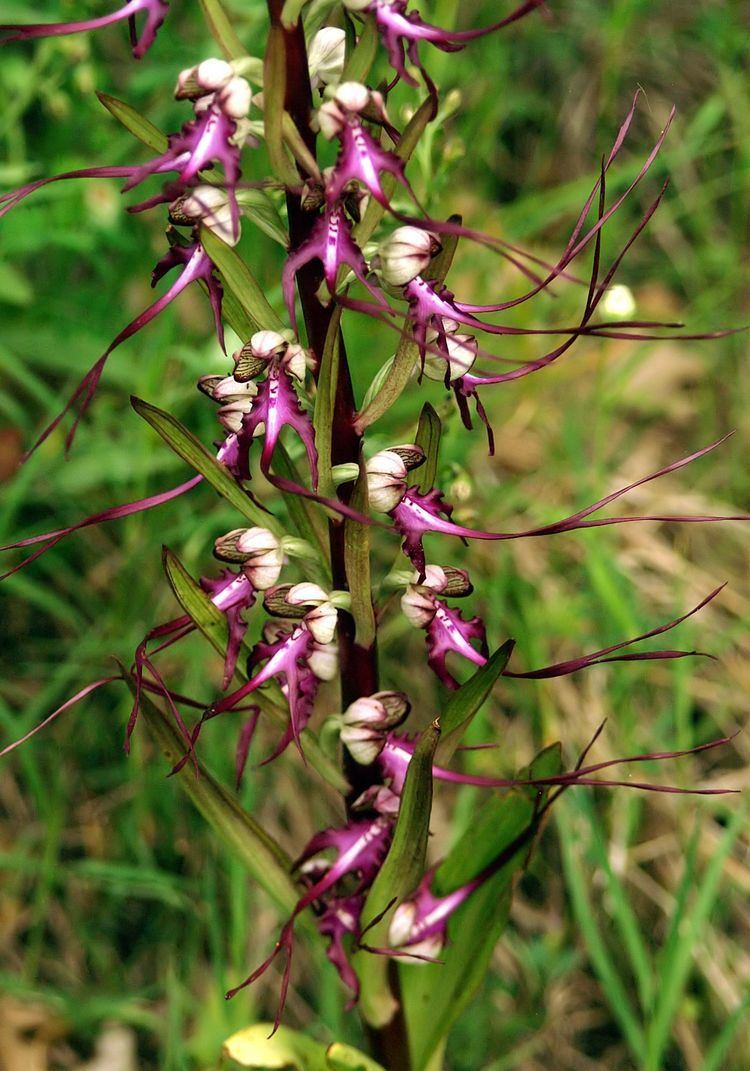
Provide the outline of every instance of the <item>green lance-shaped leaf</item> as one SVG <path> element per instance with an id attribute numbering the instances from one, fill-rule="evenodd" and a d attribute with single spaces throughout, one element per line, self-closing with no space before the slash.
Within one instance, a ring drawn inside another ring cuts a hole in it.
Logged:
<path id="1" fill-rule="evenodd" d="M 425 462 L 418 468 L 419 482 L 419 489 L 422 494 L 426 493 L 435 487 L 439 456 L 439 449 L 442 430 L 442 425 L 438 414 L 430 403 L 426 401 L 421 411 L 414 443 L 425 452 Z"/>
<path id="2" fill-rule="evenodd" d="M 169 446 L 198 473 L 243 516 L 251 521 L 253 525 L 267 528 L 277 535 L 281 534 L 280 526 L 272 515 L 263 511 L 240 486 L 229 472 L 177 418 L 153 405 L 133 396 L 131 403 L 136 412 L 153 427 Z"/>
<path id="3" fill-rule="evenodd" d="M 268 32 L 264 63 L 263 117 L 266 145 L 270 162 L 275 176 L 287 186 L 296 187 L 300 185 L 301 180 L 286 150 L 284 140 L 284 105 L 286 86 L 286 63 L 284 31 L 280 25 L 271 25 Z"/>
<path id="4" fill-rule="evenodd" d="M 261 885 L 284 911 L 291 911 L 298 898 L 299 893 L 289 873 L 292 862 L 277 843 L 241 806 L 236 798 L 199 764 L 198 772 L 189 762 L 175 777 L 189 798 L 211 826 L 223 839 L 237 859 L 243 863 L 256 881 Z M 184 753 L 185 745 L 171 723 L 170 716 L 146 696 L 140 695 L 141 713 L 150 731 L 171 765 L 177 763 Z M 129 686 L 134 691 L 134 681 L 127 675 Z"/>
<path id="5" fill-rule="evenodd" d="M 412 155 L 427 125 L 433 117 L 433 101 L 428 97 L 419 107 L 407 124 L 395 149 L 396 155 L 406 162 Z M 371 198 L 363 218 L 354 230 L 354 236 L 359 246 L 363 247 L 373 234 L 385 211 L 383 205 Z M 397 182 L 396 177 L 388 174 L 382 177 L 382 188 L 387 200 L 391 199 L 395 191 Z"/>
<path id="6" fill-rule="evenodd" d="M 284 110 L 282 118 L 282 133 L 284 141 L 297 161 L 309 176 L 321 181 L 321 174 L 315 156 L 311 153 L 294 121 L 288 112 Z M 300 181 L 297 175 L 296 184 Z"/>
<path id="7" fill-rule="evenodd" d="M 537 789 L 523 788 L 490 798 L 471 820 L 466 831 L 437 870 L 433 882 L 432 891 L 439 896 L 447 895 L 469 882 L 495 861 L 499 868 L 456 912 L 449 924 L 449 940 L 440 957 L 441 966 L 399 964 L 399 972 L 414 1071 L 426 1071 L 454 1024 L 471 1001 L 487 970 L 494 947 L 507 925 L 514 884 L 527 862 L 539 825 L 539 793 Z M 518 778 L 554 776 L 562 770 L 560 745 L 556 744 L 543 750 Z"/>
<path id="8" fill-rule="evenodd" d="M 379 38 L 375 16 L 368 16 L 356 45 L 347 59 L 343 70 L 341 82 L 353 81 L 361 83 L 365 83 L 376 57 Z"/>
<path id="9" fill-rule="evenodd" d="M 183 610 L 220 655 L 225 655 L 228 638 L 226 616 L 218 609 L 196 581 L 192 578 L 176 555 L 167 548 L 163 549 L 163 561 L 165 572 L 173 592 Z M 348 790 L 347 782 L 334 763 L 325 755 L 314 733 L 306 728 L 301 735 L 303 751 L 311 767 L 334 788 L 343 794 Z M 271 699 L 266 689 L 258 689 L 253 696 L 253 702 L 282 729 L 286 727 L 288 718 L 285 707 Z M 235 675 L 242 683 L 248 678 L 238 659 Z"/>
<path id="10" fill-rule="evenodd" d="M 231 291 L 239 304 L 252 321 L 254 330 L 265 329 L 284 332 L 285 326 L 268 301 L 259 283 L 237 250 L 225 243 L 206 227 L 201 225 L 200 234 L 201 243 L 221 275 L 225 289 Z"/>
<path id="11" fill-rule="evenodd" d="M 331 317 L 326 336 L 318 374 L 313 423 L 315 430 L 315 439 L 318 456 L 318 488 L 321 495 L 329 498 L 335 493 L 331 474 L 332 452 L 332 439 L 336 393 L 339 371 L 341 306 L 336 306 Z"/>
<path id="12" fill-rule="evenodd" d="M 392 910 L 387 910 L 391 904 L 399 902 L 415 890 L 424 873 L 433 789 L 432 769 L 435 752 L 440 736 L 440 724 L 436 720 L 421 735 L 408 768 L 398 816 L 390 850 L 365 902 L 362 915 L 363 928 L 384 912 L 384 916 L 366 934 L 366 943 L 375 947 L 387 946 L 387 937 Z M 381 1027 L 390 1021 L 397 1007 L 388 982 L 389 962 L 387 957 L 363 951 L 357 955 L 361 987 L 359 1008 L 366 1021 L 372 1026 Z"/>
<path id="13" fill-rule="evenodd" d="M 404 322 L 404 335 L 389 366 L 377 375 L 382 378 L 376 391 L 368 390 L 368 395 L 375 394 L 358 415 L 355 426 L 360 434 L 369 426 L 379 419 L 398 399 L 412 377 L 418 356 L 418 348 L 410 336 L 411 329 L 408 319 Z M 456 235 L 447 235 L 442 242 L 442 249 L 432 262 L 430 274 L 438 283 L 444 282 L 453 260 L 458 240 Z M 462 217 L 456 215 L 449 217 L 449 222 L 460 222 Z"/>
<path id="14" fill-rule="evenodd" d="M 316 579 L 326 587 L 330 586 L 330 569 L 328 563 L 328 536 L 326 523 L 319 506 L 303 496 L 294 493 L 280 492 L 287 507 L 290 519 L 299 536 L 308 542 L 315 554 L 314 560 L 310 562 L 318 574 Z M 299 485 L 303 482 L 301 475 L 281 442 L 277 442 L 274 452 L 273 467 L 276 474 L 293 483 Z"/>
<path id="15" fill-rule="evenodd" d="M 227 60 L 239 60 L 247 56 L 247 52 L 232 26 L 231 21 L 219 0 L 200 0 L 203 11 L 210 33 L 224 54 Z"/>
<path id="16" fill-rule="evenodd" d="M 345 568 L 348 588 L 351 594 L 351 613 L 356 627 L 355 640 L 358 645 L 369 649 L 375 641 L 376 627 L 372 598 L 372 592 L 370 562 L 370 537 L 369 526 L 348 518 L 345 522 L 344 547 Z M 359 474 L 350 502 L 353 509 L 366 516 L 368 511 L 367 476 L 364 460 L 360 460 Z"/>
<path id="17" fill-rule="evenodd" d="M 449 761 L 471 721 L 488 697 L 497 680 L 507 665 L 515 644 L 515 640 L 508 640 L 492 655 L 485 665 L 481 667 L 457 690 L 451 693 L 444 706 L 441 715 L 442 735 L 438 750 L 438 762 L 443 766 Z"/>
<path id="18" fill-rule="evenodd" d="M 97 96 L 101 104 L 131 133 L 144 144 L 154 151 L 160 154 L 165 152 L 168 147 L 168 141 L 166 135 L 148 119 L 140 114 L 130 105 L 109 94 L 97 91 Z"/>
<path id="19" fill-rule="evenodd" d="M 248 189 L 238 191 L 237 200 L 244 214 L 261 230 L 286 249 L 288 242 L 288 234 L 276 206 L 265 190 L 261 189 Z"/>

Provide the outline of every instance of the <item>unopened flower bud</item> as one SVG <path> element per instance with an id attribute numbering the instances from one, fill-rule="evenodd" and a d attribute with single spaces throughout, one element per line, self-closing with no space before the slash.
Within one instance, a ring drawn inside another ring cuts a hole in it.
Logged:
<path id="1" fill-rule="evenodd" d="M 289 605 L 298 606 L 318 606 L 328 601 L 329 597 L 328 593 L 319 585 L 311 582 L 301 582 L 290 587 L 286 595 L 286 599 Z"/>
<path id="2" fill-rule="evenodd" d="M 338 614 L 336 608 L 328 601 L 316 606 L 305 615 L 304 624 L 317 643 L 324 645 L 330 643 L 335 637 Z"/>
<path id="3" fill-rule="evenodd" d="M 387 448 L 391 452 L 397 454 L 403 461 L 408 471 L 415 469 L 422 465 L 426 458 L 424 450 L 416 444 L 403 444 Z"/>
<path id="4" fill-rule="evenodd" d="M 288 345 L 287 341 L 280 333 L 270 330 L 262 330 L 255 333 L 251 338 L 249 343 L 250 351 L 255 357 L 269 360 L 274 356 L 284 353 Z"/>
<path id="5" fill-rule="evenodd" d="M 289 344 L 283 362 L 285 370 L 299 381 L 304 382 L 307 366 L 307 358 L 305 350 L 299 344 Z"/>
<path id="6" fill-rule="evenodd" d="M 355 761 L 361 765 L 371 765 L 381 753 L 385 742 L 385 735 L 377 729 L 363 725 L 344 725 L 340 734 L 341 743 L 346 747 Z"/>
<path id="7" fill-rule="evenodd" d="M 405 285 L 426 270 L 431 260 L 442 248 L 436 235 L 429 231 L 415 226 L 404 226 L 396 229 L 391 236 L 380 244 L 376 266 L 385 280 L 393 285 Z"/>
<path id="8" fill-rule="evenodd" d="M 424 578 L 420 581 L 419 576 L 416 572 L 412 574 L 412 584 L 417 584 L 429 588 L 436 593 L 453 598 L 471 595 L 473 588 L 466 570 L 450 566 L 426 565 Z"/>
<path id="9" fill-rule="evenodd" d="M 234 376 L 221 377 L 220 381 L 214 386 L 212 398 L 217 401 L 224 403 L 244 401 L 254 398 L 258 391 L 257 384 L 251 381 L 245 382 L 238 381 Z"/>
<path id="10" fill-rule="evenodd" d="M 234 76 L 233 68 L 228 62 L 217 58 L 210 58 L 201 62 L 195 69 L 195 80 L 204 93 L 215 92 L 226 86 Z"/>
<path id="11" fill-rule="evenodd" d="M 324 681 L 334 680 L 337 675 L 339 667 L 338 656 L 338 648 L 334 643 L 330 642 L 324 645 L 315 644 L 312 651 L 308 656 L 307 662 L 309 667 L 317 678 Z"/>
<path id="12" fill-rule="evenodd" d="M 382 691 L 356 700 L 348 707 L 343 716 L 344 725 L 353 726 L 367 726 L 383 730 L 388 730 L 400 725 L 408 715 L 410 708 L 409 700 L 404 693 L 392 691 Z"/>
<path id="13" fill-rule="evenodd" d="M 284 560 L 283 548 L 275 535 L 267 529 L 260 527 L 241 530 L 236 543 L 236 550 L 244 556 L 242 571 L 256 590 L 265 590 L 273 586 L 278 579 Z"/>
<path id="14" fill-rule="evenodd" d="M 408 621 L 416 628 L 426 628 L 435 616 L 436 610 L 434 596 L 428 587 L 421 585 L 410 584 L 401 599 L 402 610 Z"/>
<path id="15" fill-rule="evenodd" d="M 336 89 L 334 95 L 335 102 L 346 111 L 358 114 L 364 110 L 371 101 L 371 92 L 366 86 L 357 82 L 349 81 L 340 84 Z"/>
<path id="16" fill-rule="evenodd" d="M 476 338 L 470 334 L 460 333 L 450 333 L 445 336 L 445 343 L 448 353 L 448 372 L 450 381 L 456 380 L 471 370 L 477 358 L 478 344 Z M 441 381 L 445 379 L 446 359 L 436 354 L 428 352 L 424 363 L 424 373 L 431 379 Z M 429 332 L 427 336 L 427 345 L 434 346 L 438 337 L 435 332 Z"/>
<path id="17" fill-rule="evenodd" d="M 308 59 L 310 78 L 314 86 L 330 84 L 339 82 L 344 68 L 345 56 L 346 34 L 344 30 L 337 27 L 324 27 L 313 36 L 308 49 Z"/>
<path id="18" fill-rule="evenodd" d="M 226 244 L 235 245 L 240 237 L 239 228 L 235 229 L 231 206 L 226 191 L 214 186 L 200 185 L 189 194 L 170 207 L 170 216 L 174 217 L 175 208 L 184 217 L 196 223 L 201 222 L 220 237 Z"/>
<path id="19" fill-rule="evenodd" d="M 402 499 L 407 487 L 407 467 L 399 453 L 388 450 L 384 450 L 374 455 L 366 464 L 369 503 L 373 509 L 383 512 L 390 512 Z"/>
<path id="20" fill-rule="evenodd" d="M 240 537 L 247 530 L 240 528 L 231 531 L 216 539 L 214 545 L 214 556 L 220 560 L 232 563 L 242 563 L 245 559 L 246 555 L 237 548 L 238 541 Z"/>
<path id="21" fill-rule="evenodd" d="M 252 99 L 252 91 L 250 85 L 244 78 L 234 76 L 221 91 L 217 98 L 220 106 L 226 115 L 235 120 L 246 118 L 250 110 Z"/>

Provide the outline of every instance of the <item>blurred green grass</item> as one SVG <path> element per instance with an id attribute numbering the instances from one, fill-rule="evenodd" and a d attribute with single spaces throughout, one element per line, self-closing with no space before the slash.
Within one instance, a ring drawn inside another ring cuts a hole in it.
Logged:
<path id="1" fill-rule="evenodd" d="M 666 200 L 620 272 L 644 315 L 685 319 L 695 331 L 746 324 L 750 128 L 747 27 L 750 4 L 572 0 L 453 56 L 430 52 L 428 64 L 441 88 L 462 94 L 458 112 L 415 161 L 412 174 L 436 213 L 462 209 L 468 220 L 552 258 L 562 244 L 637 86 L 644 90 L 631 145 L 611 183 L 613 195 L 633 176 L 675 102 L 678 118 L 646 188 L 653 195 L 669 174 Z M 167 781 L 144 734 L 127 762 L 120 749 L 129 703 L 113 686 L 11 757 L 0 780 L 1 992 L 23 1003 L 38 999 L 65 1021 L 68 1047 L 85 1055 L 104 1022 L 114 1019 L 137 1028 L 143 1068 L 185 1069 L 215 1067 L 221 1039 L 271 1005 L 267 989 L 225 1005 L 221 993 L 267 951 L 277 918 Z M 705 803 L 624 793 L 570 797 L 540 845 L 491 976 L 451 1042 L 448 1063 L 454 1071 L 741 1068 L 750 1036 L 739 1012 L 750 981 L 746 810 L 742 801 Z M 608 667 L 563 682 L 506 682 L 475 728 L 475 739 L 500 739 L 503 751 L 475 758 L 477 770 L 520 766 L 539 745 L 560 735 L 572 756 L 602 717 L 610 717 L 602 754 L 691 746 L 744 722 L 747 711 L 748 536 L 736 529 L 633 528 L 465 553 L 491 637 L 517 637 L 519 664 L 530 667 L 626 637 L 674 616 L 724 578 L 732 582 L 720 605 L 682 627 L 679 645 L 711 650 L 722 663 Z M 643 513 L 668 502 L 749 509 L 746 335 L 710 343 L 626 344 L 582 341 L 563 363 L 485 399 L 500 442 L 496 459 L 486 459 L 482 431 L 466 434 L 437 384 L 423 389 L 447 418 L 441 475 L 462 516 L 492 528 L 550 519 L 735 427 L 738 433 L 722 451 L 635 502 Z M 123 214 L 116 183 L 70 183 L 43 190 L 2 221 L 0 254 L 2 459 L 7 471 L 123 322 L 146 302 L 148 273 L 163 248 L 163 220 Z M 209 571 L 211 541 L 235 520 L 204 488 L 182 502 L 74 537 L 3 586 L 0 723 L 7 738 L 18 736 L 83 683 L 107 672 L 112 653 L 127 659 L 146 630 L 175 611 L 160 570 L 159 543 L 174 545 L 194 572 Z M 212 413 L 190 386 L 200 373 L 223 368 L 200 295 L 188 295 L 110 361 L 101 391 L 65 464 L 58 434 L 2 486 L 0 541 L 11 540 L 177 483 L 186 473 L 128 408 L 130 392 L 171 410 L 208 442 L 215 434 Z M 2 187 L 71 167 L 145 159 L 95 101 L 94 87 L 127 99 L 167 130 L 184 117 L 169 91 L 178 70 L 213 52 L 195 10 L 177 3 L 147 62 L 135 66 L 118 31 L 9 49 L 0 70 Z M 335 812 L 308 772 L 292 760 L 249 776 L 242 798 L 294 851 Z M 300 956 L 290 1023 L 314 1024 L 323 1035 L 359 1040 L 331 971 Z M 422 640 L 392 618 L 383 636 L 382 667 L 388 685 L 419 686 L 427 715 L 436 685 L 422 670 Z M 519 285 L 497 261 L 469 247 L 460 249 L 450 286 L 475 300 L 500 300 Z M 393 347 L 387 331 L 353 319 L 345 329 L 359 396 Z M 217 661 L 196 641 L 163 661 L 184 692 L 208 697 L 218 685 Z M 657 772 L 679 784 L 710 777 L 727 784 L 747 785 L 748 745 L 739 737 L 721 762 Z M 278 307 L 279 250 L 249 226 L 242 242 Z M 434 22 L 466 25 L 496 18 L 495 2 L 425 4 Z M 374 446 L 408 439 L 418 406 L 415 386 L 376 430 Z M 469 790 L 437 802 L 434 840 L 443 845 L 470 816 Z M 256 53 L 262 48 L 263 4 L 232 2 L 238 31 Z M 205 736 L 207 762 L 227 781 L 231 778 L 233 727 Z M 616 253 L 649 201 L 645 192 L 607 227 L 606 250 Z M 539 302 L 535 322 L 561 322 L 579 306 L 576 288 L 561 288 L 559 299 Z M 3 18 L 27 17 L 32 8 L 16 2 Z M 393 103 L 396 116 L 415 99 L 406 92 Z M 386 568 L 394 549 L 384 543 L 377 551 Z M 64 16 L 88 8 L 60 0 Z M 299 794 L 311 803 L 300 819 Z"/>

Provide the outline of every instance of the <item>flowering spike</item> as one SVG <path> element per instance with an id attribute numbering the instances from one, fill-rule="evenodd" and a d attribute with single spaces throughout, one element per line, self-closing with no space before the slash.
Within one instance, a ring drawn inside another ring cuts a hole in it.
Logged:
<path id="1" fill-rule="evenodd" d="M 128 20 L 131 25 L 131 35 L 134 57 L 140 60 L 153 43 L 156 35 L 168 12 L 169 0 L 130 0 L 120 8 L 109 14 L 95 18 L 64 23 L 33 24 L 23 25 L 0 25 L 0 44 L 16 41 L 52 36 L 60 36 L 99 29 L 123 20 Z M 133 28 L 135 17 L 141 13 L 145 13 L 145 21 L 139 36 L 134 33 Z"/>

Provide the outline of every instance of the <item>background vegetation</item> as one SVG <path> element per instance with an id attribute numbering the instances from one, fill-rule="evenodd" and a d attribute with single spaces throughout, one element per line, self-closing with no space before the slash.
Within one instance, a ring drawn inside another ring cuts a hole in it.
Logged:
<path id="1" fill-rule="evenodd" d="M 121 750 L 129 698 L 115 687 L 100 693 L 2 764 L 0 787 L 0 1068 L 77 1068 L 110 1023 L 132 1028 L 139 1070 L 216 1068 L 221 1040 L 268 1008 L 275 976 L 227 1005 L 221 996 L 270 946 L 277 916 L 182 798 L 142 731 L 128 760 Z M 611 184 L 614 192 L 633 177 L 675 102 L 678 118 L 642 196 L 612 222 L 605 247 L 614 256 L 667 174 L 672 180 L 665 202 L 620 272 L 641 316 L 684 320 L 696 331 L 748 323 L 747 227 L 750 192 L 750 95 L 746 1 L 551 0 L 550 10 L 452 56 L 431 53 L 428 66 L 456 109 L 416 158 L 412 174 L 436 213 L 462 210 L 466 220 L 553 257 L 562 244 L 637 86 L 644 90 L 633 137 Z M 450 1071 L 713 1071 L 746 1066 L 750 993 L 750 844 L 743 796 L 714 801 L 581 791 L 561 801 L 516 899 L 510 930 L 495 954 L 492 972 L 448 1048 Z M 125 214 L 116 182 L 53 185 L 4 219 L 1 226 L 0 541 L 9 541 L 178 483 L 187 472 L 128 408 L 130 392 L 170 409 L 208 441 L 216 434 L 211 408 L 192 388 L 198 374 L 224 369 L 200 292 L 188 294 L 115 356 L 67 463 L 57 434 L 18 472 L 19 454 L 123 323 L 147 302 L 149 270 L 164 248 L 163 219 Z M 560 737 L 571 756 L 607 716 L 601 755 L 691 746 L 745 724 L 749 707 L 749 528 L 646 525 L 475 549 L 467 557 L 491 638 L 516 637 L 519 663 L 529 668 L 624 638 L 675 616 L 726 578 L 731 583 L 719 600 L 681 628 L 680 645 L 708 650 L 719 659 L 604 667 L 557 682 L 504 682 L 473 732 L 503 745 L 472 760 L 476 771 L 516 769 L 543 744 Z M 483 434 L 463 431 L 438 384 L 425 389 L 447 422 L 442 479 L 462 518 L 489 528 L 545 522 L 736 428 L 734 439 L 693 469 L 632 495 L 634 513 L 750 509 L 747 335 L 709 343 L 580 342 L 557 367 L 485 396 L 498 438 L 497 457 L 487 459 Z M 161 575 L 159 545 L 170 543 L 196 572 L 211 570 L 211 541 L 235 520 L 209 490 L 202 488 L 157 512 L 80 534 L 5 583 L 2 595 L 0 734 L 14 739 L 85 682 L 106 673 L 113 653 L 127 660 L 146 630 L 176 611 Z M 144 152 L 102 111 L 94 88 L 127 99 L 167 130 L 186 117 L 170 95 L 177 71 L 212 53 L 197 6 L 177 1 L 147 61 L 133 64 L 123 31 L 5 49 L 0 74 L 0 187 L 69 168 L 141 160 Z M 291 756 L 248 777 L 241 797 L 293 852 L 334 815 L 321 784 Z M 327 965 L 300 954 L 288 1022 L 357 1043 L 353 1017 L 342 1016 L 339 983 Z M 423 666 L 422 638 L 394 620 L 382 649 L 383 681 L 419 696 L 427 718 L 436 684 Z M 746 733 L 719 755 L 656 773 L 681 784 L 748 786 L 750 743 Z M 502 300 L 517 284 L 500 262 L 469 246 L 460 249 L 451 286 L 474 300 Z M 210 698 L 219 684 L 218 660 L 196 639 L 161 663 L 181 690 Z M 347 336 L 361 394 L 393 347 L 388 333 L 350 318 Z M 433 22 L 478 25 L 496 16 L 496 0 L 433 0 L 422 7 Z M 243 242 L 278 307 L 280 247 L 247 224 Z M 433 840 L 444 847 L 467 813 L 471 789 L 438 793 Z M 262 0 L 227 0 L 241 38 L 261 54 L 265 19 Z M 577 287 L 562 287 L 534 309 L 534 322 L 565 322 L 581 304 Z M 229 782 L 235 727 L 205 735 L 206 761 Z M 413 405 L 401 403 L 377 446 L 410 439 Z M 44 5 L 2 0 L 2 21 L 53 17 Z M 95 2 L 58 0 L 61 17 L 101 10 Z M 404 93 L 393 106 L 396 116 L 415 99 Z"/>

